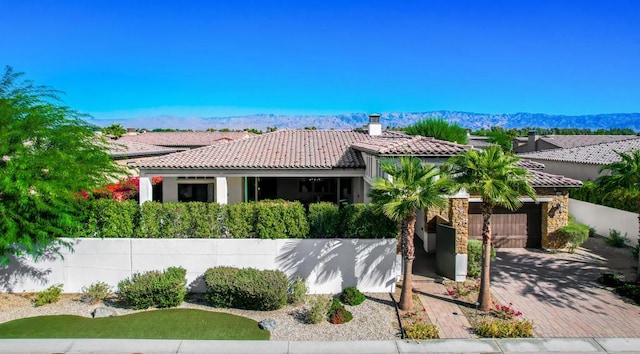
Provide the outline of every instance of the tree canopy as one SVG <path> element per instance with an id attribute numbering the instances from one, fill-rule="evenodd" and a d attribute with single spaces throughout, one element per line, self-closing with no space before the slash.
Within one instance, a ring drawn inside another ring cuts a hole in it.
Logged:
<path id="1" fill-rule="evenodd" d="M 408 135 L 419 135 L 427 137 L 431 137 L 442 140 L 464 144 L 468 142 L 467 130 L 456 123 L 450 123 L 441 118 L 426 118 L 418 121 L 411 125 L 410 125 L 403 129 Z"/>
<path id="2" fill-rule="evenodd" d="M 78 226 L 81 205 L 78 201 L 80 191 L 90 191 L 115 179 L 123 170 L 115 164 L 107 152 L 107 144 L 93 132 L 95 127 L 84 121 L 85 116 L 61 103 L 60 92 L 45 86 L 39 86 L 28 80 L 23 79 L 23 74 L 7 67 L 0 80 L 0 158 L 0 246 L 0 262 L 6 263 L 11 255 L 25 255 L 38 256 L 45 252 L 49 246 L 64 244 L 58 238 L 66 235 L 68 230 Z"/>
<path id="3" fill-rule="evenodd" d="M 121 137 L 127 132 L 126 129 L 119 124 L 112 124 L 112 125 L 102 128 L 101 130 L 103 134 L 108 135 L 115 136 L 113 137 L 119 138 Z"/>

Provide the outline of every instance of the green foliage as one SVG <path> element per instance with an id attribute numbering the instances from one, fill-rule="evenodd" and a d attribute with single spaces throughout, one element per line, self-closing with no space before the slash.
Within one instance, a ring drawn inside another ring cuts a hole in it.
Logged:
<path id="1" fill-rule="evenodd" d="M 634 259 L 637 260 L 638 260 L 640 253 L 640 241 L 639 241 L 634 248 L 632 248 L 631 252 Z"/>
<path id="2" fill-rule="evenodd" d="M 34 303 L 36 307 L 42 306 L 46 304 L 49 304 L 57 302 L 59 300 L 62 293 L 63 285 L 58 283 L 57 285 L 53 285 L 46 289 L 36 293 Z"/>
<path id="3" fill-rule="evenodd" d="M 610 232 L 609 237 L 605 238 L 605 243 L 610 246 L 618 248 L 624 247 L 629 240 L 626 233 L 622 237 L 620 230 L 610 229 Z"/>
<path id="4" fill-rule="evenodd" d="M 407 126 L 404 130 L 408 135 L 419 135 L 427 137 L 433 137 L 437 139 L 464 144 L 468 143 L 467 131 L 457 123 L 450 123 L 441 118 L 427 118 L 418 121 L 411 125 Z"/>
<path id="5" fill-rule="evenodd" d="M 317 238 L 334 237 L 340 234 L 340 229 L 341 217 L 339 207 L 335 204 L 328 202 L 311 203 L 309 206 L 308 218 L 310 227 L 310 238 Z"/>
<path id="6" fill-rule="evenodd" d="M 439 330 L 437 326 L 430 324 L 418 322 L 413 323 L 409 324 L 404 327 L 405 333 L 407 339 L 421 340 L 426 339 L 439 339 Z"/>
<path id="7" fill-rule="evenodd" d="M 333 324 L 343 324 L 348 322 L 352 320 L 353 316 L 351 312 L 347 310 L 337 298 L 334 298 L 332 301 L 330 306 L 327 312 L 327 317 L 329 322 Z"/>
<path id="8" fill-rule="evenodd" d="M 97 282 L 92 284 L 87 287 L 85 286 L 81 288 L 82 294 L 81 299 L 82 301 L 90 304 L 94 304 L 104 300 L 112 294 L 111 286 L 106 283 L 102 282 Z"/>
<path id="9" fill-rule="evenodd" d="M 624 284 L 624 282 L 623 281 L 619 279 L 617 275 L 612 273 L 604 273 L 597 279 L 598 283 L 599 283 L 608 287 L 618 287 Z"/>
<path id="10" fill-rule="evenodd" d="M 136 273 L 130 278 L 123 280 L 118 284 L 119 296 L 130 306 L 135 309 L 146 309 L 150 307 L 164 308 L 177 306 L 182 303 L 187 292 L 186 285 L 186 269 L 179 267 L 171 267 L 162 272 L 158 271 L 150 271 L 142 273 Z"/>
<path id="11" fill-rule="evenodd" d="M 533 330 L 534 326 L 533 322 L 524 319 L 516 320 L 511 320 L 487 318 L 479 321 L 474 327 L 475 333 L 484 338 L 528 338 L 533 337 Z"/>
<path id="12" fill-rule="evenodd" d="M 593 237 L 596 236 L 596 232 L 597 232 L 596 228 L 594 227 L 589 226 L 589 230 L 588 235 L 589 237 Z"/>
<path id="13" fill-rule="evenodd" d="M 634 189 L 620 188 L 610 189 L 604 188 L 597 183 L 589 181 L 583 183 L 582 187 L 570 191 L 570 198 L 610 207 L 631 212 L 638 212 L 638 198 L 640 198 L 640 191 Z"/>
<path id="14" fill-rule="evenodd" d="M 137 202 L 133 200 L 118 201 L 111 199 L 106 198 L 88 201 L 80 200 L 78 202 L 86 205 L 85 210 L 85 226 L 76 230 L 71 236 L 78 237 L 122 238 L 132 237 L 136 226 L 138 222 L 139 212 L 139 207 Z"/>
<path id="15" fill-rule="evenodd" d="M 297 277 L 293 281 L 289 283 L 288 288 L 288 303 L 296 305 L 301 303 L 306 295 L 308 290 L 306 285 L 306 281 L 301 278 Z"/>
<path id="16" fill-rule="evenodd" d="M 481 274 L 482 250 L 482 241 L 473 239 L 468 239 L 467 253 L 468 259 L 467 264 L 468 268 L 467 272 L 467 276 L 474 278 L 479 278 Z M 496 257 L 496 252 L 494 247 L 491 247 L 491 260 L 494 260 Z"/>
<path id="17" fill-rule="evenodd" d="M 254 203 L 256 219 L 256 228 L 257 236 L 262 239 L 297 238 L 304 238 L 308 236 L 309 228 L 304 207 L 299 201 L 292 202 L 281 200 L 265 200 Z"/>
<path id="18" fill-rule="evenodd" d="M 310 307 L 306 308 L 303 313 L 303 322 L 311 324 L 316 324 L 326 320 L 330 301 L 326 296 L 318 296 L 311 302 Z"/>
<path id="19" fill-rule="evenodd" d="M 342 233 L 342 237 L 349 238 L 369 238 L 373 239 L 382 238 L 395 238 L 398 233 L 398 224 L 390 219 L 385 217 L 382 212 L 374 210 L 370 204 L 360 204 L 351 204 L 347 205 L 341 209 L 342 221 L 341 227 Z"/>
<path id="20" fill-rule="evenodd" d="M 628 283 L 616 288 L 616 293 L 620 294 L 619 295 L 627 297 L 633 300 L 638 304 L 640 305 L 640 284 L 632 284 Z"/>
<path id="21" fill-rule="evenodd" d="M 269 311 L 278 309 L 286 305 L 288 298 L 288 280 L 284 272 L 277 270 L 259 270 L 251 268 L 215 267 L 207 270 L 204 275 L 204 279 L 207 290 L 206 299 L 208 304 L 215 307 L 229 307 L 253 310 Z"/>
<path id="22" fill-rule="evenodd" d="M 136 237 L 145 238 L 216 238 L 220 237 L 221 231 L 221 221 L 224 211 L 222 207 L 216 203 L 193 202 L 173 203 L 146 202 L 140 208 L 140 220 L 138 228 L 136 230 Z"/>
<path id="23" fill-rule="evenodd" d="M 567 248 L 571 254 L 589 238 L 589 226 L 575 222 L 569 222 L 569 224 L 558 229 L 549 235 L 549 240 L 548 247 L 552 249 L 562 249 Z"/>
<path id="24" fill-rule="evenodd" d="M 112 125 L 105 127 L 101 128 L 101 132 L 106 135 L 111 135 L 117 138 L 119 138 L 125 134 L 127 132 L 126 129 L 119 124 L 112 124 Z"/>
<path id="25" fill-rule="evenodd" d="M 23 74 L 15 72 L 8 66 L 0 80 L 0 200 L 0 263 L 6 263 L 10 255 L 25 255 L 38 256 L 48 251 L 47 247 L 59 245 L 70 246 L 58 238 L 68 236 L 69 230 L 74 230 L 81 227 L 81 206 L 77 201 L 79 192 L 92 190 L 106 184 L 125 169 L 115 164 L 107 152 L 107 144 L 93 133 L 93 127 L 83 120 L 86 116 L 60 103 L 59 92 L 44 86 L 39 86 L 22 78 Z"/>
<path id="26" fill-rule="evenodd" d="M 256 233 L 255 227 L 256 225 L 256 220 L 254 202 L 250 202 L 246 203 L 237 203 L 229 205 L 226 208 L 227 213 L 226 220 L 226 225 L 229 235 L 234 238 L 250 238 L 255 237 Z"/>
<path id="27" fill-rule="evenodd" d="M 360 304 L 366 300 L 365 295 L 360 292 L 356 287 L 346 287 L 340 296 L 340 301 L 345 304 L 352 306 L 355 306 Z"/>
<path id="28" fill-rule="evenodd" d="M 512 150 L 513 144 L 513 139 L 517 136 L 514 132 L 506 131 L 492 131 L 487 133 L 488 138 L 486 142 L 497 144 L 503 151 L 507 152 Z"/>

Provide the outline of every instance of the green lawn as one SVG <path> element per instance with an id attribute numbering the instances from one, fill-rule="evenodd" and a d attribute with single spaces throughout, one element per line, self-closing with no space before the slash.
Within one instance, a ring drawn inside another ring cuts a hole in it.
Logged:
<path id="1" fill-rule="evenodd" d="M 43 316 L 20 319 L 0 324 L 0 338 L 118 338 L 141 339 L 181 339 L 204 340 L 267 340 L 271 337 L 269 331 L 259 329 L 257 322 L 251 319 L 230 314 L 190 309 L 168 309 L 143 312 L 121 316 L 95 319 L 69 315 Z"/>

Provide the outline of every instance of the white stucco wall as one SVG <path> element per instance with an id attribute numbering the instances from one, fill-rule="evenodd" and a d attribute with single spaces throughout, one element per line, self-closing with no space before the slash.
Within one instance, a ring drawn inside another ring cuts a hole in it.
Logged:
<path id="1" fill-rule="evenodd" d="M 310 293 L 337 293 L 347 286 L 356 286 L 363 292 L 393 292 L 399 267 L 396 263 L 396 239 L 365 240 L 361 239 L 292 239 L 272 240 L 248 239 L 66 239 L 74 243 L 74 252 L 61 251 L 62 256 L 52 255 L 44 257 L 37 262 L 24 258 L 13 258 L 8 266 L 0 267 L 0 291 L 7 292 L 39 291 L 55 284 L 63 284 L 65 292 L 78 293 L 82 287 L 100 281 L 105 282 L 116 288 L 118 282 L 137 272 L 152 270 L 161 270 L 171 266 L 183 266 L 187 271 L 187 279 L 194 292 L 204 292 L 204 285 L 197 280 L 208 268 L 218 266 L 252 267 L 260 269 L 280 269 L 290 277 L 299 276 L 306 279 Z"/>
<path id="2" fill-rule="evenodd" d="M 619 230 L 623 236 L 626 232 L 629 241 L 628 245 L 635 246 L 639 240 L 638 231 L 638 214 L 595 204 L 573 199 L 569 200 L 569 212 L 575 217 L 578 222 L 588 225 L 596 229 L 596 233 L 605 237 L 609 235 L 609 230 L 614 229 Z"/>
<path id="3" fill-rule="evenodd" d="M 162 194 L 163 202 L 177 202 L 178 199 L 177 177 L 163 177 L 162 190 Z"/>
<path id="4" fill-rule="evenodd" d="M 244 201 L 244 188 L 243 177 L 227 177 L 228 199 L 228 204 L 232 204 Z"/>

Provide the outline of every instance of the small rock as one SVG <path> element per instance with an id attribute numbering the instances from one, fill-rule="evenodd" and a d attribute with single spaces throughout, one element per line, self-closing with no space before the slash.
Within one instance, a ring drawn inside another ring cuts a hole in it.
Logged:
<path id="1" fill-rule="evenodd" d="M 266 330 L 275 330 L 277 327 L 276 321 L 272 319 L 267 319 L 260 321 L 258 324 L 259 328 Z"/>
<path id="2" fill-rule="evenodd" d="M 110 317 L 117 316 L 117 314 L 114 309 L 113 309 L 106 307 L 98 307 L 92 312 L 91 313 L 92 317 L 95 318 Z"/>

